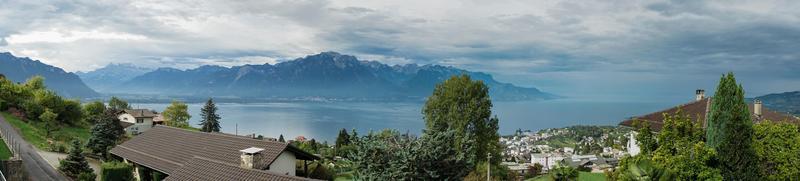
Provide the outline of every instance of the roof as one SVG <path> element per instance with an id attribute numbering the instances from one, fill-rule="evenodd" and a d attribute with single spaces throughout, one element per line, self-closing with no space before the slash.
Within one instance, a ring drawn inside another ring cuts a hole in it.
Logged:
<path id="1" fill-rule="evenodd" d="M 192 181 L 203 180 L 226 181 L 237 181 L 241 180 L 254 181 L 288 181 L 311 180 L 306 178 L 284 175 L 279 174 L 267 171 L 252 169 L 246 169 L 242 168 L 237 165 L 233 165 L 207 158 L 194 156 L 184 166 L 177 169 L 164 180 L 167 181 Z"/>
<path id="2" fill-rule="evenodd" d="M 239 165 L 240 163 L 241 150 L 253 147 L 263 148 L 264 149 L 261 153 L 264 158 L 264 165 L 269 165 L 284 151 L 294 153 L 297 159 L 306 160 L 315 160 L 320 158 L 287 144 L 279 142 L 254 139 L 247 137 L 233 135 L 220 133 L 210 133 L 188 130 L 160 125 L 156 125 L 151 129 L 113 148 L 110 153 L 167 174 L 171 173 L 184 164 L 190 161 L 196 156 L 202 156 L 212 158 L 217 161 L 228 164 Z"/>
<path id="3" fill-rule="evenodd" d="M 679 110 L 681 110 L 682 114 L 689 116 L 691 120 L 699 123 L 705 125 L 705 121 L 706 115 L 710 109 L 711 98 L 704 98 L 704 99 L 677 106 L 664 110 L 632 118 L 621 122 L 620 125 L 631 127 L 633 127 L 633 123 L 637 120 L 645 121 L 649 123 L 652 130 L 658 132 L 663 127 L 664 113 L 671 115 L 675 114 Z M 752 116 L 752 120 L 755 122 L 760 122 L 766 120 L 788 122 L 796 124 L 800 124 L 800 119 L 793 116 L 772 111 L 762 106 L 762 116 L 757 116 L 753 113 L 754 109 L 753 103 L 749 103 L 748 108 Z"/>
<path id="4" fill-rule="evenodd" d="M 157 116 L 157 114 L 150 110 L 144 109 L 128 109 L 121 111 L 128 114 L 130 114 L 136 118 L 152 118 Z"/>
<path id="5" fill-rule="evenodd" d="M 126 128 L 133 125 L 135 124 L 133 123 L 123 121 L 118 121 L 120 125 L 124 128 Z"/>

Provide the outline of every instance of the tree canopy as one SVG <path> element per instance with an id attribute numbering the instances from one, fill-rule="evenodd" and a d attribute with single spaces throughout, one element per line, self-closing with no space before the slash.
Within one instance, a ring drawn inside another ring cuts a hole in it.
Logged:
<path id="1" fill-rule="evenodd" d="M 114 110 L 117 111 L 128 109 L 131 109 L 127 101 L 121 99 L 116 97 L 111 97 L 108 104 L 108 109 Z"/>
<path id="2" fill-rule="evenodd" d="M 201 126 L 201 131 L 208 132 L 219 132 L 220 130 L 220 126 L 219 121 L 221 118 L 216 112 L 218 108 L 216 106 L 213 101 L 213 99 L 209 98 L 204 107 L 201 110 L 201 117 L 202 117 L 201 121 L 199 125 Z"/>
<path id="3" fill-rule="evenodd" d="M 800 178 L 800 152 L 800 133 L 797 125 L 789 123 L 784 123 L 768 121 L 764 121 L 754 125 L 755 134 L 754 139 L 754 146 L 760 167 L 759 171 L 765 180 L 790 180 Z"/>
<path id="4" fill-rule="evenodd" d="M 72 140 L 72 147 L 66 159 L 60 161 L 60 165 L 59 165 L 58 169 L 66 175 L 72 178 L 77 178 L 80 174 L 85 173 L 89 173 L 93 172 L 89 165 L 87 160 L 83 155 L 82 146 L 79 140 Z"/>
<path id="5" fill-rule="evenodd" d="M 173 100 L 169 106 L 161 113 L 167 126 L 182 128 L 188 128 L 189 126 L 188 120 L 192 117 L 188 112 L 188 105 L 184 103 L 179 101 Z"/>
<path id="6" fill-rule="evenodd" d="M 758 179 L 756 154 L 752 144 L 754 134 L 750 112 L 744 98 L 744 91 L 741 85 L 738 85 L 733 73 L 728 73 L 720 78 L 719 84 L 712 99 L 710 110 L 707 115 L 707 126 L 706 135 L 707 145 L 716 151 L 720 160 L 724 160 L 721 164 L 720 168 L 726 180 L 754 180 Z"/>

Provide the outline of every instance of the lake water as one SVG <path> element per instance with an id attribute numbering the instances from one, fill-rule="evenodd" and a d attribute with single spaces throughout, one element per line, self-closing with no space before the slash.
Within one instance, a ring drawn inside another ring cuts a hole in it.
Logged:
<path id="1" fill-rule="evenodd" d="M 221 122 L 222 131 L 228 133 L 237 133 L 241 135 L 254 133 L 276 138 L 282 134 L 289 140 L 301 135 L 310 138 L 333 141 L 341 128 L 351 129 L 356 128 L 362 136 L 370 130 L 380 130 L 387 128 L 419 134 L 424 127 L 421 111 L 424 102 L 394 102 L 386 103 L 364 102 L 294 102 L 290 103 L 269 103 L 247 104 L 221 103 L 217 104 L 219 108 L 218 113 L 222 117 Z M 563 127 L 573 125 L 616 125 L 622 120 L 632 116 L 640 115 L 661 110 L 679 104 L 675 102 L 622 102 L 600 101 L 565 100 L 508 102 L 494 102 L 493 114 L 497 115 L 500 121 L 500 134 L 512 134 L 516 129 L 533 130 Z M 192 116 L 189 123 L 196 126 L 200 119 L 200 110 L 203 104 L 189 104 L 189 111 Z M 145 108 L 163 111 L 169 104 L 134 104 L 133 108 Z"/>

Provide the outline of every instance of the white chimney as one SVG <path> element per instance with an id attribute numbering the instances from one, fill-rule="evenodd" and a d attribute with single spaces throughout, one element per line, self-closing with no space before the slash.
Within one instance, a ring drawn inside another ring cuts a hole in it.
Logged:
<path id="1" fill-rule="evenodd" d="M 260 152 L 264 150 L 263 148 L 252 147 L 245 149 L 239 151 L 242 152 L 240 163 L 241 168 L 249 169 L 261 169 L 261 156 Z"/>
<path id="2" fill-rule="evenodd" d="M 699 101 L 705 99 L 705 91 L 702 89 L 697 89 L 696 92 L 696 101 Z"/>
<path id="3" fill-rule="evenodd" d="M 757 99 L 754 102 L 754 115 L 759 118 L 763 115 L 762 105 L 762 101 L 761 101 Z"/>

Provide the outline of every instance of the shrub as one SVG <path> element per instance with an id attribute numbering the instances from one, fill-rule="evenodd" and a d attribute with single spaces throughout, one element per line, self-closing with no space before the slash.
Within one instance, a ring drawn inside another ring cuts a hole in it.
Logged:
<path id="1" fill-rule="evenodd" d="M 95 174 L 92 172 L 85 172 L 78 175 L 77 181 L 95 181 L 96 179 L 96 174 Z"/>
<path id="2" fill-rule="evenodd" d="M 116 161 L 106 162 L 101 165 L 101 181 L 118 181 L 123 180 L 121 181 L 133 180 L 133 167 L 128 164 Z"/>

